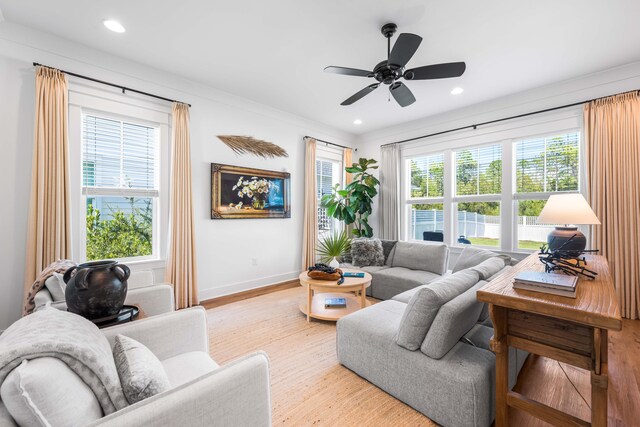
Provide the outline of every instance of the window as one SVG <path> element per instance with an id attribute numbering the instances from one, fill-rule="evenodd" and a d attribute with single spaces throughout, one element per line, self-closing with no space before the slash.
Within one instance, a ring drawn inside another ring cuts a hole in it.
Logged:
<path id="1" fill-rule="evenodd" d="M 555 225 L 537 225 L 537 219 L 549 196 L 558 192 L 580 192 L 581 153 L 580 110 L 545 117 L 539 121 L 517 122 L 471 131 L 466 137 L 459 135 L 443 137 L 438 140 L 430 140 L 428 144 L 408 144 L 403 147 L 402 199 L 406 207 L 402 217 L 402 232 L 407 239 L 434 241 L 443 241 L 451 246 L 471 244 L 509 252 L 538 250 L 545 242 L 548 234 Z"/>
<path id="2" fill-rule="evenodd" d="M 159 147 L 160 131 L 158 127 L 92 114 L 82 114 L 82 193 L 86 200 L 84 204 L 86 223 L 84 231 L 85 257 L 88 261 L 112 258 L 153 257 L 156 253 L 158 245 L 154 238 L 154 230 L 157 226 L 159 189 Z"/>
<path id="3" fill-rule="evenodd" d="M 500 246 L 501 229 L 500 224 L 500 201 L 502 190 L 502 147 L 499 143 L 491 145 L 464 149 L 454 152 L 455 162 L 455 185 L 456 191 L 454 200 L 455 204 L 456 220 L 454 224 L 457 243 L 496 247 Z"/>
<path id="4" fill-rule="evenodd" d="M 318 230 L 319 236 L 332 233 L 338 226 L 338 222 L 333 218 L 328 216 L 325 208 L 321 207 L 321 197 L 327 194 L 331 194 L 335 185 L 341 183 L 342 162 L 334 159 L 322 158 L 316 159 L 316 175 L 317 195 L 318 217 Z"/>
<path id="5" fill-rule="evenodd" d="M 517 248 L 534 250 L 545 244 L 548 233 L 555 227 L 551 225 L 537 224 L 537 218 L 544 207 L 549 196 L 556 192 L 574 192 L 579 191 L 579 147 L 580 135 L 578 131 L 518 141 L 514 145 L 516 183 L 517 219 Z"/>
<path id="6" fill-rule="evenodd" d="M 442 197 L 444 194 L 444 158 L 443 154 L 437 154 L 413 159 L 410 159 L 411 186 L 410 190 L 412 198 L 425 198 Z"/>

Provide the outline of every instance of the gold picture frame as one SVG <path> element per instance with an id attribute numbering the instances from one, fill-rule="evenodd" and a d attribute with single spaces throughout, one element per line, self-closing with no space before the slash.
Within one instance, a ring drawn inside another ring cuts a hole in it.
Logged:
<path id="1" fill-rule="evenodd" d="M 286 172 L 280 172 L 221 164 L 211 163 L 211 219 L 281 218 L 290 218 L 291 214 L 290 203 L 290 174 Z"/>

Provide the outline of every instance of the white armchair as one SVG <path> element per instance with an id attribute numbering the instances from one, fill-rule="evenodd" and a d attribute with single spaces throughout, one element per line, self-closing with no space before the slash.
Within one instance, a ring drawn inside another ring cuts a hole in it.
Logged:
<path id="1" fill-rule="evenodd" d="M 100 330 L 113 346 L 115 335 L 121 334 L 133 338 L 148 347 L 161 361 L 171 384 L 171 389 L 139 402 L 92 422 L 89 426 L 102 427 L 141 425 L 161 427 L 180 426 L 271 426 L 271 408 L 268 358 L 265 353 L 260 352 L 249 355 L 223 366 L 218 366 L 209 356 L 206 312 L 201 306 L 168 313 Z M 16 425 L 0 401 L 0 425 Z M 67 396 L 52 396 L 51 398 L 67 399 Z"/>

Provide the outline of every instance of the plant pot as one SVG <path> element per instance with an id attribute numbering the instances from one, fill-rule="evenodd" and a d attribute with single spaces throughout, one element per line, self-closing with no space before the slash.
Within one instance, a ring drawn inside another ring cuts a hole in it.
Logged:
<path id="1" fill-rule="evenodd" d="M 84 263 L 73 267 L 66 271 L 63 278 L 66 284 L 65 297 L 68 311 L 82 316 L 88 319 L 96 319 L 116 315 L 123 307 L 127 292 L 127 280 L 130 275 L 130 270 L 126 265 L 120 264 L 116 261 L 109 260 Z"/>
<path id="2" fill-rule="evenodd" d="M 330 267 L 334 268 L 338 268 L 340 265 L 340 264 L 336 257 L 333 257 L 333 258 L 329 264 Z"/>

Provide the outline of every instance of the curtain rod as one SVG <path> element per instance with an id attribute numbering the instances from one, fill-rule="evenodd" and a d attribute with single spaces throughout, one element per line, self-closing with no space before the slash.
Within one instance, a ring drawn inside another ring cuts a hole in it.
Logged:
<path id="1" fill-rule="evenodd" d="M 438 132 L 389 143 L 383 144 L 380 147 L 391 145 L 404 143 L 426 138 L 445 134 L 462 130 L 472 129 L 476 130 L 478 126 L 482 126 L 510 120 L 539 114 L 581 105 L 601 99 L 611 96 L 619 95 L 624 93 L 637 92 L 639 90 L 634 90 L 607 96 L 563 105 L 535 111 L 512 116 L 460 127 Z"/>
<path id="2" fill-rule="evenodd" d="M 352 149 L 356 152 L 357 152 L 357 148 L 353 148 L 345 146 L 331 142 L 320 139 L 310 136 L 306 135 L 303 139 L 307 139 L 310 138 L 322 143 L 339 147 L 345 149 Z"/>
<path id="3" fill-rule="evenodd" d="M 130 88 L 120 85 L 108 82 L 90 77 L 58 69 L 62 73 L 75 77 L 87 80 L 116 88 L 121 89 L 123 94 L 127 91 L 139 94 L 158 99 L 170 102 L 181 102 L 175 100 L 160 96 L 156 95 L 146 92 Z M 39 63 L 33 62 L 33 66 L 40 66 L 57 69 L 57 68 L 44 65 Z M 192 104 L 184 103 L 190 107 Z"/>

